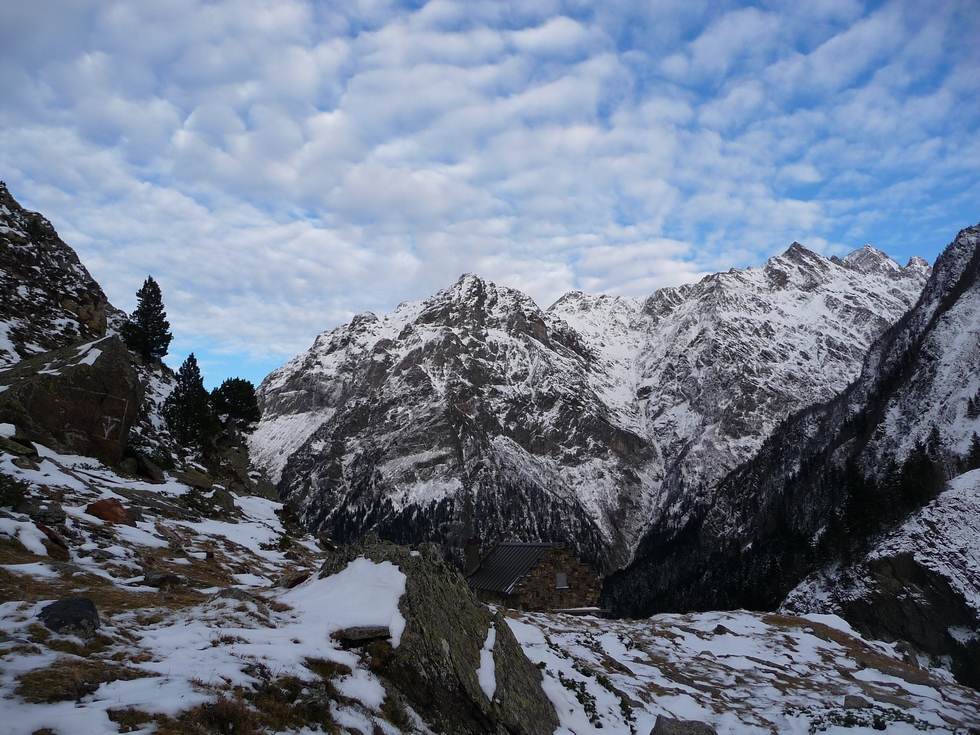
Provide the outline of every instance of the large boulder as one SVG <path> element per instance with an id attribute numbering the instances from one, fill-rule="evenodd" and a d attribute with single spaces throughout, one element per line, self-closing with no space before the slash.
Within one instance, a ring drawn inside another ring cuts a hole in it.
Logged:
<path id="1" fill-rule="evenodd" d="M 363 544 L 341 548 L 322 566 L 321 577 L 341 572 L 353 560 L 362 556 L 377 563 L 390 561 L 406 575 L 406 588 L 398 607 L 407 624 L 396 649 L 379 640 L 367 647 L 372 657 L 372 668 L 390 691 L 394 688 L 435 731 L 455 735 L 551 735 L 559 725 L 555 710 L 542 690 L 542 674 L 527 658 L 500 612 L 495 614 L 477 600 L 457 568 L 444 561 L 434 546 L 423 545 L 418 552 L 369 538 Z M 486 696 L 478 678 L 482 651 L 492 625 L 496 633 L 492 652 L 496 684 L 492 701 Z"/>
<path id="2" fill-rule="evenodd" d="M 130 427 L 137 416 L 143 397 L 143 390 L 129 352 L 120 338 L 114 335 L 94 342 L 66 347 L 26 359 L 0 374 L 0 422 L 15 424 L 27 438 L 61 451 L 96 457 L 115 464 L 122 457 Z"/>
<path id="3" fill-rule="evenodd" d="M 54 632 L 69 635 L 77 635 L 84 638 L 92 637 L 100 626 L 100 622 L 96 606 L 92 600 L 88 598 L 77 597 L 55 601 L 42 608 L 38 615 L 44 625 Z"/>

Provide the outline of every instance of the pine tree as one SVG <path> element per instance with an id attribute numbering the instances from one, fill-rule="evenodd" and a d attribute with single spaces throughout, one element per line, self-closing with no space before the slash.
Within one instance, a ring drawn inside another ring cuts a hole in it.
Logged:
<path id="1" fill-rule="evenodd" d="M 141 288 L 137 293 L 137 306 L 127 322 L 122 326 L 121 334 L 128 348 L 139 353 L 146 360 L 159 359 L 166 355 L 173 337 L 170 331 L 170 325 L 166 318 L 160 288 L 152 276 L 148 276 Z"/>
<path id="2" fill-rule="evenodd" d="M 917 509 L 939 494 L 943 489 L 945 482 L 942 469 L 930 456 L 925 445 L 919 440 L 913 447 L 902 466 L 900 477 L 900 493 L 904 508 L 908 510 Z"/>
<path id="3" fill-rule="evenodd" d="M 170 431 L 181 444 L 195 447 L 202 450 L 206 449 L 220 429 L 219 422 L 211 408 L 209 394 L 205 388 L 198 364 L 192 352 L 177 371 L 177 385 L 164 403 L 163 414 Z"/>
<path id="4" fill-rule="evenodd" d="M 980 390 L 978 390 L 976 394 L 968 399 L 966 416 L 970 419 L 975 419 L 980 418 Z"/>
<path id="5" fill-rule="evenodd" d="M 972 434 L 970 447 L 966 459 L 966 470 L 971 470 L 980 468 L 980 436 L 975 432 Z"/>
<path id="6" fill-rule="evenodd" d="M 261 413 L 257 401 L 253 384 L 247 380 L 239 378 L 229 378 L 224 381 L 219 388 L 214 389 L 211 394 L 211 401 L 214 412 L 220 416 L 226 416 L 242 431 L 249 433 L 255 430 L 255 425 L 261 418 Z"/>

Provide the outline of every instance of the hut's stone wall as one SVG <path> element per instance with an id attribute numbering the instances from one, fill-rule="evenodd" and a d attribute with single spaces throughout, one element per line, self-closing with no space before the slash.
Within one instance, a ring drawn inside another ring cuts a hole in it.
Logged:
<path id="1" fill-rule="evenodd" d="M 600 578 L 588 565 L 581 561 L 571 548 L 562 543 L 556 543 L 542 557 L 530 572 L 515 588 L 513 595 L 518 601 L 520 607 L 526 610 L 550 610 L 598 606 L 601 587 Z M 565 574 L 566 585 L 563 589 L 557 586 L 559 572 Z"/>

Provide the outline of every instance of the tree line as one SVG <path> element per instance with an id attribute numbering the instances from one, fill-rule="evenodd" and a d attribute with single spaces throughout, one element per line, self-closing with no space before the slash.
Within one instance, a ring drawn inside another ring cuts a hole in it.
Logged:
<path id="1" fill-rule="evenodd" d="M 253 383 L 241 378 L 229 378 L 211 392 L 206 390 L 195 354 L 191 353 L 176 372 L 176 387 L 164 402 L 162 413 L 171 434 L 182 445 L 206 451 L 224 427 L 232 426 L 246 433 L 252 432 L 261 417 Z M 137 306 L 120 329 L 120 334 L 128 348 L 149 362 L 160 361 L 166 356 L 173 337 L 164 307 L 161 290 L 152 276 L 148 276 L 137 295 Z"/>

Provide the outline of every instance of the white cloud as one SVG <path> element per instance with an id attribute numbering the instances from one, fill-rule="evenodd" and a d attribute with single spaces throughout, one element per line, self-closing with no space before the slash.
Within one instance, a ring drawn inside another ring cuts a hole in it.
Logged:
<path id="1" fill-rule="evenodd" d="M 760 8 L 675 0 L 590 7 L 571 2 L 476 3 L 433 0 L 419 7 L 381 0 L 316 3 L 309 0 L 124 0 L 62 4 L 9 0 L 0 7 L 0 174 L 20 199 L 51 217 L 116 302 L 125 309 L 148 271 L 161 281 L 181 348 L 281 361 L 309 345 L 315 333 L 364 310 L 386 311 L 402 300 L 425 297 L 469 270 L 527 292 L 544 307 L 570 288 L 638 295 L 721 268 L 756 264 L 795 240 L 830 253 L 872 242 L 899 258 L 942 245 L 949 231 L 974 221 L 980 166 L 980 54 L 975 43 L 980 11 L 970 2 L 890 0 L 870 10 L 855 0 L 833 0 Z"/>

